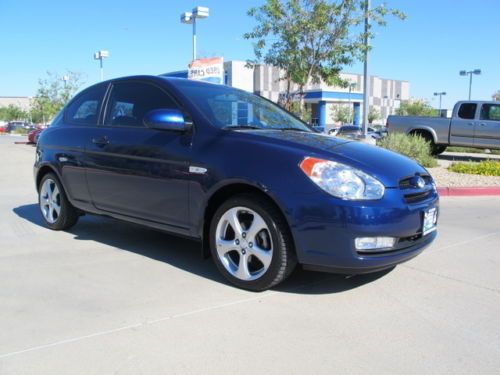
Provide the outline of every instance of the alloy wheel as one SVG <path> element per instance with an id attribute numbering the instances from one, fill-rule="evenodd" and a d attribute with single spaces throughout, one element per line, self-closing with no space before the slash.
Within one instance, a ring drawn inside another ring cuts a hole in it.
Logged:
<path id="1" fill-rule="evenodd" d="M 273 254 L 273 245 L 270 230 L 264 219 L 255 211 L 245 207 L 233 207 L 226 211 L 221 217 L 217 224 L 215 244 L 218 257 L 225 269 L 233 276 L 243 281 L 251 281 L 259 278 L 266 273 L 271 263 Z"/>
<path id="2" fill-rule="evenodd" d="M 56 222 L 60 216 L 61 210 L 61 196 L 59 190 L 55 181 L 49 178 L 45 180 L 40 190 L 40 207 L 42 214 L 47 222 L 51 224 Z"/>

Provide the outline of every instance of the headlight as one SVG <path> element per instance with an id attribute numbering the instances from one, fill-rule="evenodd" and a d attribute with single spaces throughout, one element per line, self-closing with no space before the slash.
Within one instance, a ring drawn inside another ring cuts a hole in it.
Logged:
<path id="1" fill-rule="evenodd" d="M 328 193 L 343 200 L 372 200 L 381 199 L 384 194 L 385 188 L 378 180 L 367 174 L 359 170 L 337 162 L 309 157 L 306 157 L 299 165 L 302 170 L 315 184 Z"/>

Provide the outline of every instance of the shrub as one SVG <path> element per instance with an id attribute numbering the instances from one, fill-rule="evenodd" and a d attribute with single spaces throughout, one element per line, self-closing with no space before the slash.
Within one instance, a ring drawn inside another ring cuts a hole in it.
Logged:
<path id="1" fill-rule="evenodd" d="M 474 174 L 488 176 L 500 176 L 500 161 L 488 160 L 478 162 L 473 162 L 453 163 L 448 169 L 451 171 L 459 173 Z"/>
<path id="2" fill-rule="evenodd" d="M 437 166 L 436 160 L 431 156 L 429 143 L 424 138 L 419 135 L 406 135 L 402 133 L 389 133 L 388 136 L 383 138 L 378 142 L 378 146 L 391 150 L 409 157 L 417 161 L 417 162 L 425 167 L 433 167 Z"/>

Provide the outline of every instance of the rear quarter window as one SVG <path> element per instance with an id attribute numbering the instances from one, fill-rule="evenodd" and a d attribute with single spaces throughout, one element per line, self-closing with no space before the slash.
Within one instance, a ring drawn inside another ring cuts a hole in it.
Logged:
<path id="1" fill-rule="evenodd" d="M 75 98 L 67 107 L 65 111 L 64 118 L 66 123 L 76 125 L 89 125 L 87 126 L 97 125 L 97 123 L 101 108 L 107 85 L 99 85 L 90 88 L 84 91 Z"/>

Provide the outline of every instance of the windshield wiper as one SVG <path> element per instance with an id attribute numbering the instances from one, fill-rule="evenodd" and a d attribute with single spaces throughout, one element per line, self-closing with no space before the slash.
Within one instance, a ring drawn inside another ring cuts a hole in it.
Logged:
<path id="1" fill-rule="evenodd" d="M 258 130 L 263 129 L 265 128 L 255 126 L 253 125 L 227 125 L 221 128 L 224 129 L 234 129 L 238 130 L 245 129 L 249 129 Z"/>

